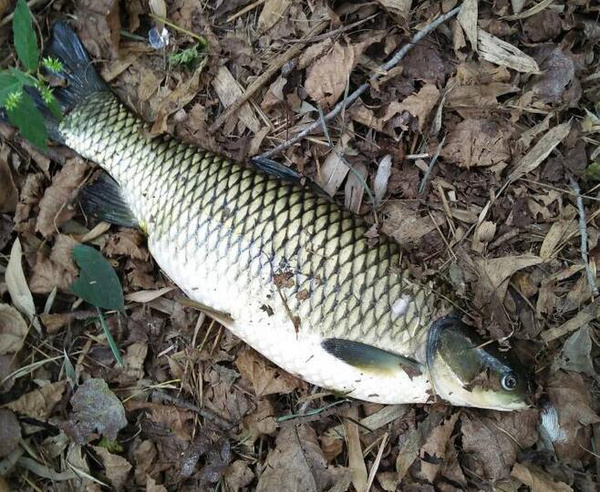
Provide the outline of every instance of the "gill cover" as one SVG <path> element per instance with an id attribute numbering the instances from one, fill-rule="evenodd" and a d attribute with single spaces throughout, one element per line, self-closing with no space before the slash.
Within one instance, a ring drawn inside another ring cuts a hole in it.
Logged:
<path id="1" fill-rule="evenodd" d="M 458 317 L 450 316 L 436 321 L 429 330 L 427 345 L 427 365 L 435 393 L 452 404 L 508 411 L 529 407 L 529 384 L 526 372 L 520 363 L 509 353 L 499 352 L 495 342 L 485 343 L 476 333 L 474 329 L 467 326 Z"/>

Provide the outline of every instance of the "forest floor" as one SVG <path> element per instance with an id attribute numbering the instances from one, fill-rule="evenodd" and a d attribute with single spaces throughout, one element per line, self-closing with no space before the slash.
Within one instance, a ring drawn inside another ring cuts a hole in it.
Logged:
<path id="1" fill-rule="evenodd" d="M 593 290 L 600 253 L 600 6 L 592 0 L 526 0 L 464 1 L 462 13 L 433 30 L 394 68 L 380 74 L 358 100 L 324 123 L 324 115 L 371 77 L 392 54 L 443 13 L 459 5 L 456 0 L 379 0 L 371 2 L 308 0 L 172 0 L 165 5 L 161 0 L 32 0 L 30 4 L 41 39 L 46 40 L 53 21 L 66 18 L 75 27 L 103 76 L 123 100 L 152 125 L 151 134 L 168 133 L 241 161 L 275 148 L 315 121 L 326 125 L 272 157 L 316 181 L 331 195 L 373 223 L 372 234 L 388 234 L 403 246 L 413 275 L 451 293 L 480 333 L 513 348 L 535 378 L 537 406 L 523 412 L 498 412 L 438 405 L 381 405 L 345 399 L 305 383 L 279 369 L 183 299 L 183 294 L 156 267 L 141 232 L 86 220 L 76 200 L 77 192 L 95 169 L 67 148 L 55 147 L 45 156 L 3 123 L 0 128 L 0 490 L 97 490 L 424 491 L 492 490 L 507 491 L 596 491 L 600 486 L 599 299 Z M 125 294 L 125 314 L 107 313 L 106 318 L 125 365 L 117 366 L 95 309 L 69 291 L 79 272 L 70 252 L 77 242 L 96 246 L 116 269 Z M 0 68 L 16 66 L 10 18 L 15 1 L 0 0 Z M 148 44 L 148 32 L 159 24 L 148 6 L 168 19 L 169 45 L 157 49 Z"/>

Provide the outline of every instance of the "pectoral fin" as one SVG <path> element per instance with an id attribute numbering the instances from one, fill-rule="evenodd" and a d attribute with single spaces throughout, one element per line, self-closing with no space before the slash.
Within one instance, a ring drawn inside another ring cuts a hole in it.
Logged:
<path id="1" fill-rule="evenodd" d="M 138 222 L 126 201 L 118 184 L 115 180 L 106 173 L 102 172 L 97 180 L 83 188 L 79 196 L 79 200 L 85 212 L 90 215 L 100 220 L 116 225 L 135 228 L 139 226 Z"/>
<path id="2" fill-rule="evenodd" d="M 323 348 L 330 354 L 346 363 L 366 372 L 381 374 L 392 374 L 400 369 L 404 371 L 411 379 L 416 376 L 422 374 L 421 366 L 417 361 L 370 345 L 355 341 L 335 338 L 324 339 L 322 343 Z"/>

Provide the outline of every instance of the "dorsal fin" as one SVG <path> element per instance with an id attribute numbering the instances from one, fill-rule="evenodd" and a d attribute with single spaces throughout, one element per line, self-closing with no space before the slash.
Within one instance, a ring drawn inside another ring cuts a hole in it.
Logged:
<path id="1" fill-rule="evenodd" d="M 366 372 L 370 372 L 380 374 L 392 374 L 400 369 L 407 373 L 410 378 L 422 374 L 421 365 L 416 361 L 407 357 L 397 354 L 360 342 L 336 338 L 329 338 L 322 341 L 322 347 L 330 354 L 346 363 Z"/>

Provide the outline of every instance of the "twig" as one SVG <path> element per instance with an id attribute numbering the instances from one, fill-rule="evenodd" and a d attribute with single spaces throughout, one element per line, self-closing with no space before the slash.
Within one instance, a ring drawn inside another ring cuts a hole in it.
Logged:
<path id="1" fill-rule="evenodd" d="M 430 177 L 441 151 L 446 139 L 446 135 L 444 135 L 437 148 L 435 153 L 432 158 L 426 172 L 425 173 L 419 187 L 418 194 L 422 194 L 425 188 L 428 183 Z"/>
<path id="2" fill-rule="evenodd" d="M 571 176 L 569 176 L 570 184 L 576 194 L 576 201 L 579 214 L 579 228 L 581 239 L 581 257 L 583 261 L 589 286 L 594 297 L 599 295 L 598 287 L 597 287 L 595 275 L 589 263 L 588 250 L 588 235 L 585 211 L 583 201 L 581 194 L 581 190 L 576 180 Z"/>
<path id="3" fill-rule="evenodd" d="M 321 32 L 330 22 L 325 20 L 318 23 L 294 46 L 293 46 L 286 52 L 275 60 L 253 83 L 248 86 L 243 94 L 220 115 L 210 127 L 210 132 L 214 132 L 245 103 L 286 63 L 300 53 L 302 49 L 313 37 Z"/>
<path id="4" fill-rule="evenodd" d="M 381 66 L 369 77 L 369 81 L 361 85 L 351 94 L 336 105 L 325 117 L 325 121 L 329 121 L 341 113 L 345 108 L 353 103 L 365 92 L 369 89 L 370 83 L 379 79 L 400 62 L 413 47 L 440 25 L 458 14 L 462 8 L 462 5 L 442 15 L 414 36 L 409 43 L 405 45 L 387 62 Z M 317 120 L 311 124 L 295 136 L 272 149 L 262 154 L 260 158 L 269 158 L 277 154 L 298 142 L 315 130 L 322 126 L 321 121 Z"/>

